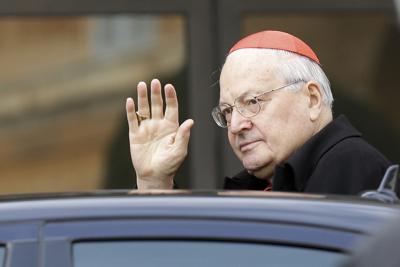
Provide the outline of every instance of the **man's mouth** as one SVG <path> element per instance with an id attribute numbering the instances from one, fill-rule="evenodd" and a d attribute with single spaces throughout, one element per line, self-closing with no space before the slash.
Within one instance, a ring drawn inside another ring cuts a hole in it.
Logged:
<path id="1" fill-rule="evenodd" d="M 244 142 L 243 142 L 239 144 L 239 148 L 242 153 L 245 152 L 252 150 L 252 149 L 258 145 L 259 141 L 257 139 L 256 141 Z"/>

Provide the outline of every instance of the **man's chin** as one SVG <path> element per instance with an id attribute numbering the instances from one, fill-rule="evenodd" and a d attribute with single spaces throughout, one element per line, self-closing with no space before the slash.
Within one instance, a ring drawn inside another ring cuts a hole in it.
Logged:
<path id="1" fill-rule="evenodd" d="M 272 177 L 274 171 L 274 167 L 272 163 L 273 162 L 271 162 L 267 164 L 246 164 L 244 161 L 243 163 L 244 167 L 248 172 L 249 173 L 261 179 L 268 179 Z"/>

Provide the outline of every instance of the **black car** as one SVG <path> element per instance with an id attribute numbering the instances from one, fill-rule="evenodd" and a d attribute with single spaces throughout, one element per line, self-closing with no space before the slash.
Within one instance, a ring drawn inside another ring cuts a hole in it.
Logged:
<path id="1" fill-rule="evenodd" d="M 340 266 L 357 246 L 385 227 L 388 222 L 400 218 L 400 205 L 390 205 L 371 200 L 330 196 L 264 192 L 224 192 L 152 191 L 147 192 L 133 191 L 102 191 L 93 193 L 67 194 L 3 197 L 0 201 L 0 262 L 7 267 L 67 267 L 178 266 Z"/>

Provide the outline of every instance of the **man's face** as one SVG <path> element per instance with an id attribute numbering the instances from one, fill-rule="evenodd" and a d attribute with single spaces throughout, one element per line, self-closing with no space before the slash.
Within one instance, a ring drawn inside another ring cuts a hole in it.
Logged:
<path id="1" fill-rule="evenodd" d="M 310 119 L 308 108 L 309 100 L 305 83 L 301 82 L 293 85 L 303 89 L 296 92 L 287 91 L 283 89 L 268 93 L 262 97 L 261 110 L 255 117 L 245 118 L 234 107 L 231 120 L 228 128 L 228 135 L 229 141 L 235 153 L 249 172 L 260 178 L 267 179 L 273 174 L 275 166 L 286 159 L 313 134 L 313 125 Z M 278 88 L 288 83 L 278 78 L 274 72 L 274 66 L 284 59 L 264 54 L 262 49 L 240 49 L 229 55 L 220 75 L 220 104 L 226 103 L 232 105 L 237 97 L 249 94 L 255 95 Z"/>

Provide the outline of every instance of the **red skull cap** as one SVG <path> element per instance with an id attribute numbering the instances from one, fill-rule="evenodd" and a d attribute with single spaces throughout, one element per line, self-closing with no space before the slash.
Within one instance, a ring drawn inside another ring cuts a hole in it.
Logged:
<path id="1" fill-rule="evenodd" d="M 258 32 L 245 37 L 239 41 L 230 49 L 229 54 L 239 49 L 248 48 L 261 48 L 283 50 L 295 53 L 307 57 L 320 65 L 321 65 L 317 56 L 309 46 L 304 42 L 300 39 L 290 34 L 284 32 L 278 31 L 261 31 L 263 32 Z"/>

